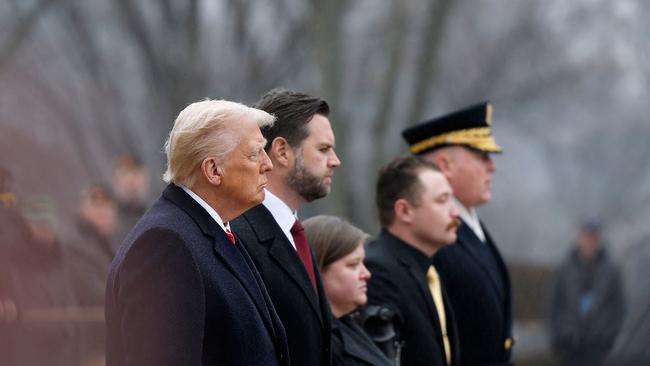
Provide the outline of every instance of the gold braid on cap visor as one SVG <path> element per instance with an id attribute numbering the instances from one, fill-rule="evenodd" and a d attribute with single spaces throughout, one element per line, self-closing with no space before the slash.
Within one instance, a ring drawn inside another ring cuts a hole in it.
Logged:
<path id="1" fill-rule="evenodd" d="M 476 128 L 472 128 L 453 131 L 443 134 L 434 136 L 414 144 L 410 146 L 411 153 L 416 154 L 436 146 L 439 145 L 466 145 L 479 150 L 491 152 L 501 152 L 502 148 L 496 144 L 493 138 L 489 127 L 478 127 Z"/>

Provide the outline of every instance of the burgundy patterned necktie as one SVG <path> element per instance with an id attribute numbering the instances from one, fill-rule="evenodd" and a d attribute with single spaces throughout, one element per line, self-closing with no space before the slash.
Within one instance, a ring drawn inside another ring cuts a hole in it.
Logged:
<path id="1" fill-rule="evenodd" d="M 297 218 L 290 231 L 293 237 L 296 247 L 297 253 L 301 260 L 310 278 L 312 284 L 315 290 L 317 288 L 311 253 L 307 241 L 305 233 L 304 228 Z"/>

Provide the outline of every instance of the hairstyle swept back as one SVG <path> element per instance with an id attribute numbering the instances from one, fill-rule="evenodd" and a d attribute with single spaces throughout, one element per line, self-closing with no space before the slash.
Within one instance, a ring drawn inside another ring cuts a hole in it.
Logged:
<path id="1" fill-rule="evenodd" d="M 351 253 L 369 237 L 369 235 L 340 217 L 325 215 L 320 215 L 309 218 L 303 222 L 309 245 L 314 251 L 320 270 L 324 270 L 327 266 Z"/>
<path id="2" fill-rule="evenodd" d="M 279 88 L 271 90 L 262 96 L 254 105 L 254 107 L 268 112 L 276 117 L 276 123 L 262 129 L 262 133 L 267 140 L 266 150 L 270 149 L 271 144 L 276 137 L 282 137 L 286 139 L 290 146 L 294 148 L 300 147 L 303 141 L 308 135 L 307 125 L 311 120 L 314 115 L 318 114 L 328 117 L 330 108 L 327 102 L 319 98 L 300 92 Z"/>
<path id="3" fill-rule="evenodd" d="M 214 157 L 222 161 L 239 144 L 240 138 L 237 127 L 242 119 L 251 119 L 261 128 L 272 125 L 275 120 L 273 116 L 265 112 L 239 103 L 222 100 L 208 100 L 192 103 L 180 112 L 164 146 L 167 157 L 167 169 L 163 177 L 164 182 L 172 183 L 190 188 L 195 184 L 197 177 L 197 168 L 205 158 Z"/>
<path id="4" fill-rule="evenodd" d="M 395 202 L 400 199 L 405 199 L 411 204 L 416 206 L 420 204 L 419 200 L 423 189 L 419 179 L 419 172 L 424 169 L 430 169 L 439 173 L 438 167 L 434 163 L 417 156 L 406 156 L 404 157 L 399 157 L 390 162 L 380 169 L 378 176 L 376 187 L 376 203 L 381 227 L 386 228 L 392 224 L 395 218 L 394 209 Z"/>

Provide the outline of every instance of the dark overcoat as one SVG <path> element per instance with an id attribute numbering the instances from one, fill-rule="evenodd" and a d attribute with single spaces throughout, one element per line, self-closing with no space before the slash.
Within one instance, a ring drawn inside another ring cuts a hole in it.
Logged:
<path id="1" fill-rule="evenodd" d="M 318 366 L 331 364 L 331 313 L 316 261 L 312 260 L 315 271 L 318 295 L 314 289 L 307 272 L 297 253 L 267 208 L 262 203 L 231 222 L 231 228 L 249 252 L 264 281 L 277 312 L 284 326 L 287 336 L 291 361 L 293 365 Z"/>
<path id="2" fill-rule="evenodd" d="M 435 304 L 427 283 L 426 272 L 431 259 L 427 258 L 424 267 L 416 256 L 425 256 L 414 248 L 386 231 L 382 231 L 378 238 L 367 245 L 365 264 L 372 274 L 368 287 L 369 304 L 386 306 L 396 314 L 397 320 L 396 326 L 400 339 L 406 343 L 402 351 L 401 366 L 436 365 L 442 366 L 446 365 L 442 334 Z M 458 365 L 460 353 L 454 314 L 443 288 L 443 299 L 445 307 L 447 330 L 452 352 L 452 365 Z"/>
<path id="3" fill-rule="evenodd" d="M 174 185 L 169 185 L 158 200 L 136 225 L 118 251 L 109 273 L 106 298 L 107 344 L 107 366 L 135 365 L 139 366 L 260 365 L 289 365 L 286 336 L 258 273 L 242 245 L 233 245 L 224 232 L 205 210 L 182 189 Z"/>
<path id="4" fill-rule="evenodd" d="M 612 262 L 604 249 L 600 249 L 594 258 L 588 262 L 580 258 L 575 248 L 558 269 L 553 282 L 551 302 L 550 331 L 552 347 L 558 353 L 570 355 L 576 357 L 576 361 L 587 356 L 603 359 L 612 348 L 623 323 L 625 312 L 625 295 L 623 289 L 623 283 L 618 267 Z M 591 306 L 586 309 L 583 303 L 585 292 L 591 292 Z M 582 356 L 578 353 L 591 354 Z M 591 282 L 588 287 L 586 282 Z"/>
<path id="5" fill-rule="evenodd" d="M 354 320 L 349 316 L 345 316 L 339 319 L 334 319 L 332 325 L 332 366 L 393 366 L 396 364 L 391 360 L 374 344 L 372 340 Z"/>
<path id="6" fill-rule="evenodd" d="M 485 244 L 477 237 L 467 224 L 463 222 L 457 232 L 457 242 L 438 251 L 434 256 L 433 260 L 445 287 L 456 316 L 462 353 L 462 365 L 509 365 L 512 341 L 511 288 L 509 274 L 500 254 L 487 230 L 483 227 L 486 238 Z"/>

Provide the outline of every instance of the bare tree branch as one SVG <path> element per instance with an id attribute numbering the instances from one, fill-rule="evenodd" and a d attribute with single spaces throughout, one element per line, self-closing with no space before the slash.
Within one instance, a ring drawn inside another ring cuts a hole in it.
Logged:
<path id="1" fill-rule="evenodd" d="M 387 125 L 390 120 L 392 113 L 394 104 L 396 100 L 394 95 L 396 90 L 397 81 L 403 53 L 404 24 L 404 4 L 399 1 L 393 2 L 391 25 L 390 29 L 392 29 L 390 43 L 388 48 L 390 57 L 389 59 L 388 70 L 385 77 L 376 108 L 377 112 L 372 121 L 376 121 L 372 134 L 376 141 L 381 141 L 382 133 L 387 130 Z M 381 151 L 376 151 L 373 155 L 379 158 L 382 156 Z"/>
<path id="2" fill-rule="evenodd" d="M 137 49 L 139 49 L 143 56 L 147 66 L 144 70 L 148 70 L 149 77 L 152 81 L 165 79 L 163 67 L 159 58 L 155 50 L 154 44 L 148 31 L 145 22 L 136 5 L 129 0 L 116 0 L 117 11 L 124 22 L 129 34 L 132 36 L 136 43 Z"/>
<path id="3" fill-rule="evenodd" d="M 16 21 L 17 26 L 14 29 L 9 36 L 7 43 L 0 48 L 0 72 L 4 71 L 5 66 L 13 57 L 15 53 L 24 42 L 32 33 L 41 16 L 52 6 L 59 1 L 55 0 L 41 0 L 20 19 Z"/>
<path id="4" fill-rule="evenodd" d="M 406 120 L 407 124 L 417 123 L 422 118 L 422 114 L 430 93 L 432 85 L 431 81 L 434 67 L 434 62 L 440 39 L 446 14 L 451 4 L 451 0 L 431 0 L 431 10 L 432 16 L 428 18 L 425 28 L 424 36 L 420 38 L 420 48 L 422 51 L 415 72 L 418 76 L 415 80 L 414 90 L 412 98 L 413 102 L 409 110 Z"/>

